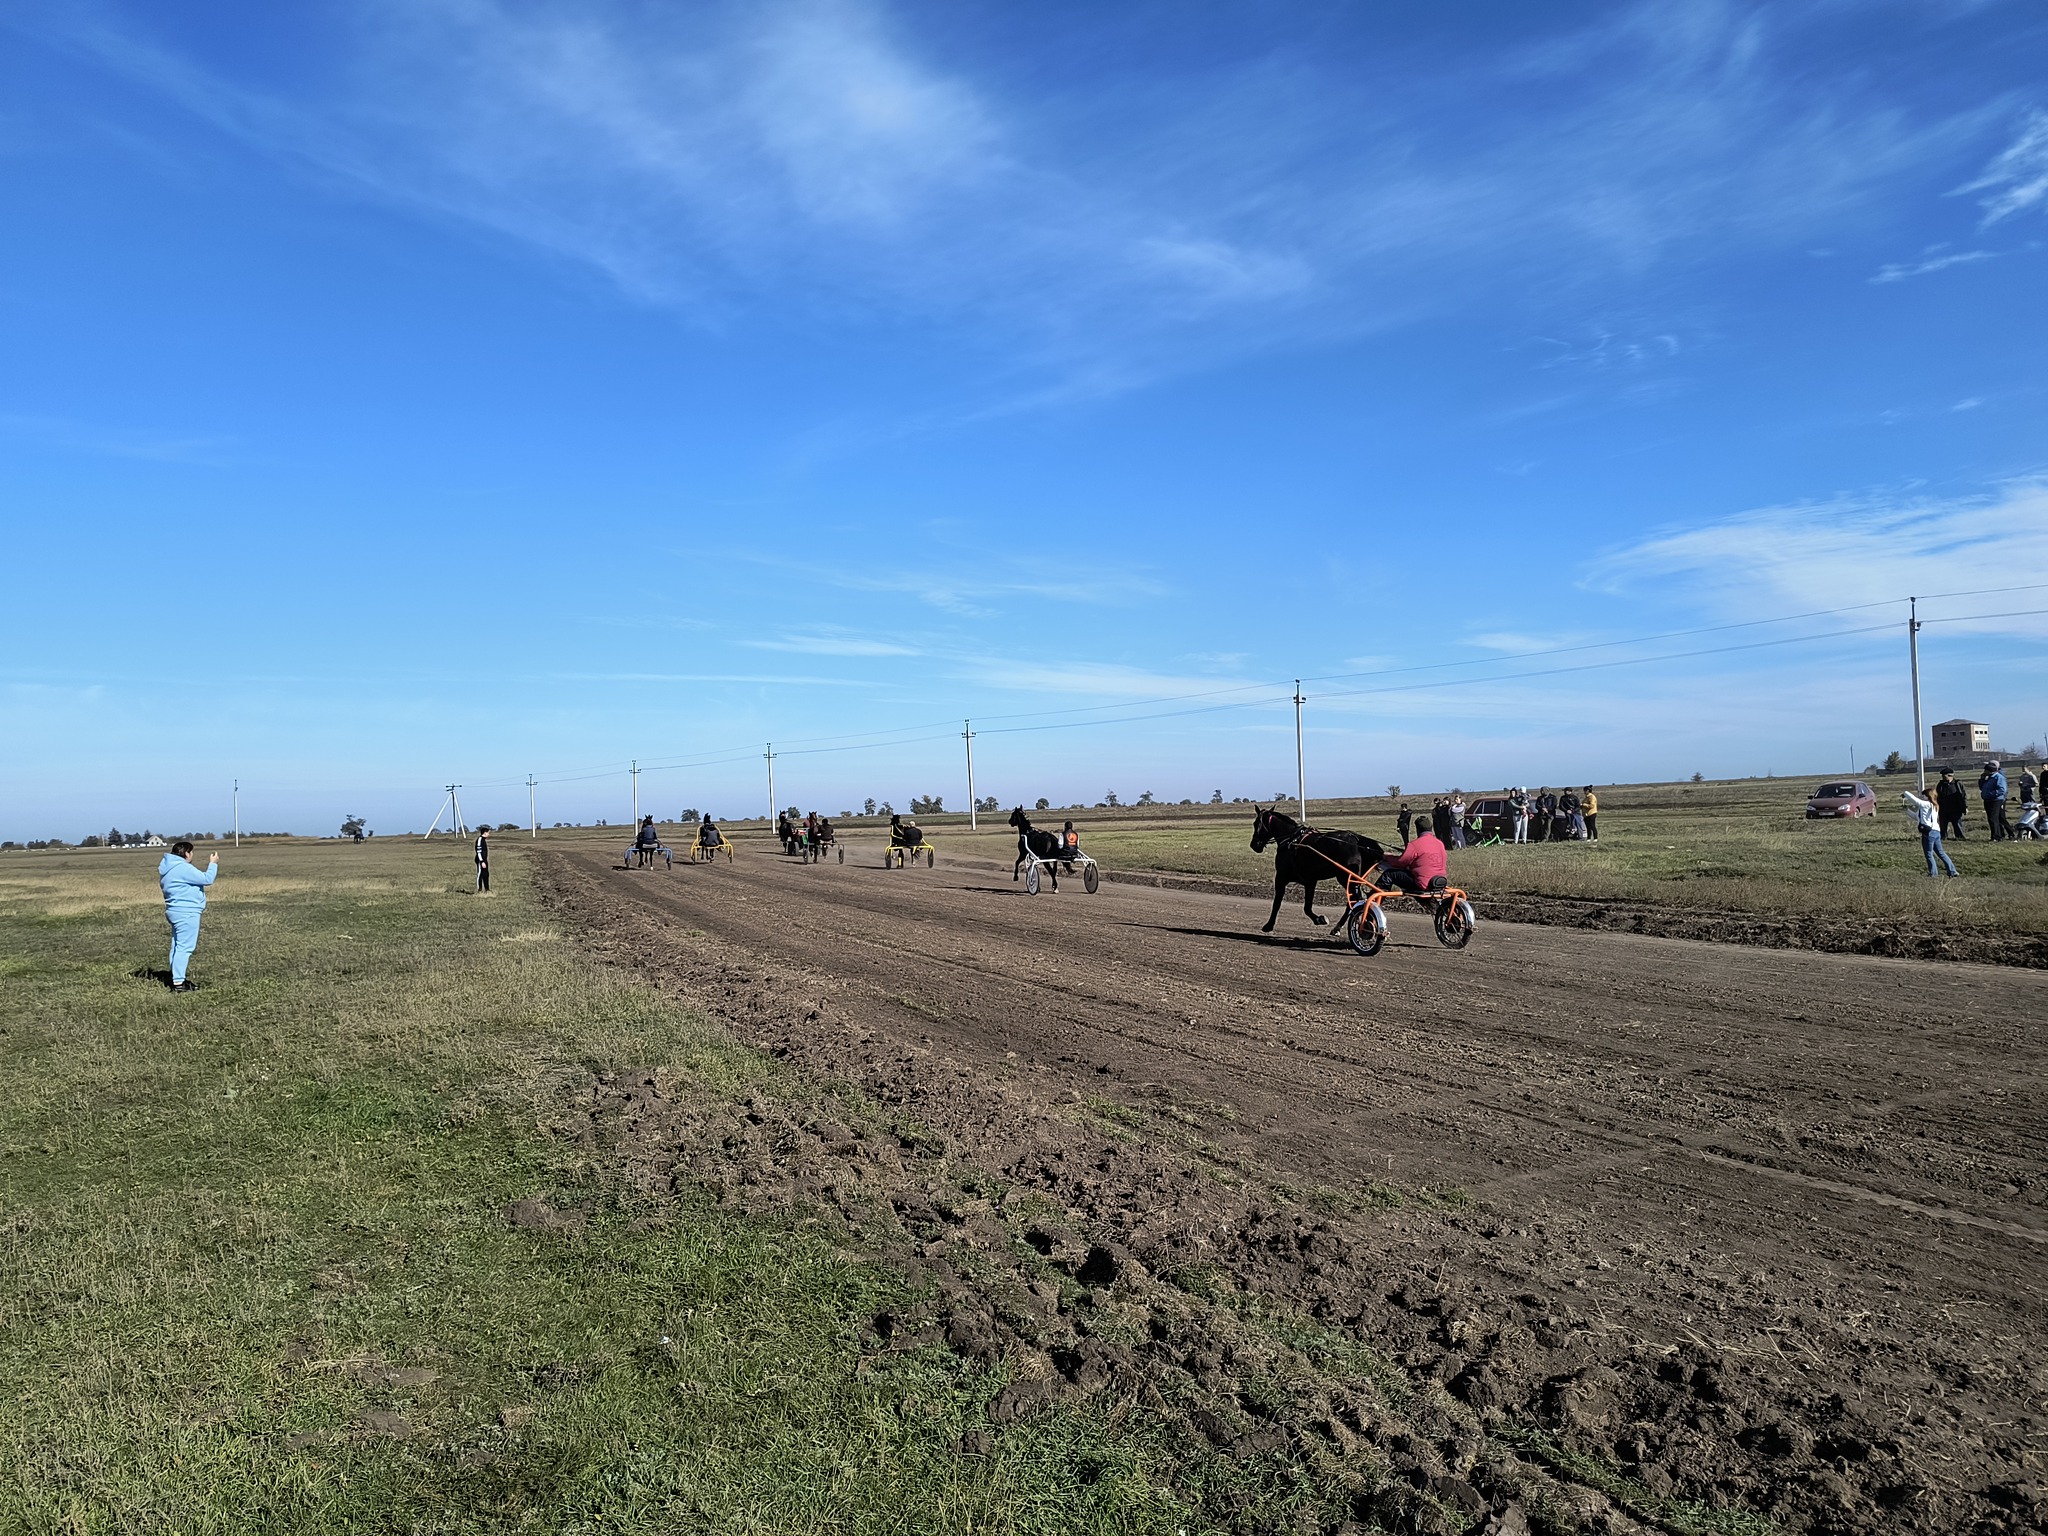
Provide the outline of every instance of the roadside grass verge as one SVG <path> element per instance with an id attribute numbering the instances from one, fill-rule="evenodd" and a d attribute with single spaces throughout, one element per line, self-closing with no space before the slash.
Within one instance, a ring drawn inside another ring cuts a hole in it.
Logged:
<path id="1" fill-rule="evenodd" d="M 501 852 L 497 897 L 469 898 L 463 854 L 399 844 L 250 847 L 227 855 L 192 972 L 202 990 L 174 997 L 152 978 L 168 945 L 150 859 L 52 854 L 0 866 L 0 1391 L 0 1531 L 473 1531 L 1166 1532 L 1196 1525 L 1168 1489 L 1167 1449 L 1145 1426 L 1073 1410 L 993 1428 L 985 1411 L 1002 1378 L 938 1349 L 863 1356 L 860 1327 L 879 1307 L 904 1305 L 904 1281 L 803 1220 L 737 1216 L 698 1199 L 637 1196 L 599 1157 L 554 1132 L 568 1086 L 609 1068 L 653 1067 L 710 1095 L 736 1094 L 774 1069 L 648 989 L 615 979 L 557 935 L 528 889 L 517 849 Z M 527 1199 L 541 1215 L 521 1227 L 506 1212 Z"/>

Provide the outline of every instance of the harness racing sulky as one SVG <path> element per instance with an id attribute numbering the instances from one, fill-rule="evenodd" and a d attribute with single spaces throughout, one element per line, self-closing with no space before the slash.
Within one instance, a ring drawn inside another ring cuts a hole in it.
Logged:
<path id="1" fill-rule="evenodd" d="M 828 818 L 813 815 L 804 828 L 800 856 L 808 863 L 815 864 L 824 862 L 828 855 L 836 853 L 838 862 L 844 863 L 844 850 L 837 846 L 835 833 Z"/>
<path id="2" fill-rule="evenodd" d="M 1277 809 L 1259 808 L 1255 813 L 1251 850 L 1262 853 L 1270 842 L 1276 851 L 1273 909 L 1261 931 L 1272 932 L 1288 885 L 1299 884 L 1305 888 L 1305 914 L 1319 927 L 1328 923 L 1314 908 L 1316 885 L 1325 878 L 1343 881 L 1346 906 L 1339 928 L 1355 951 L 1364 956 L 1376 955 L 1385 943 L 1388 928 L 1384 905 L 1391 899 L 1410 898 L 1432 913 L 1437 940 L 1447 948 L 1462 949 L 1469 943 L 1476 926 L 1476 915 L 1466 892 L 1449 884 L 1446 876 L 1433 876 L 1420 890 L 1401 889 L 1381 867 L 1387 863 L 1386 850 L 1372 837 L 1346 831 L 1322 831 L 1305 825 Z"/>
<path id="3" fill-rule="evenodd" d="M 1018 831 L 1018 854 L 1013 869 L 1013 882 L 1021 877 L 1027 892 L 1035 896 L 1040 892 L 1042 872 L 1049 872 L 1053 891 L 1057 894 L 1059 869 L 1064 866 L 1070 875 L 1080 869 L 1085 890 L 1092 895 L 1099 889 L 1100 877 L 1096 860 L 1080 849 L 1078 839 L 1036 829 L 1020 805 L 1010 815 L 1009 824 Z"/>
<path id="4" fill-rule="evenodd" d="M 928 868 L 935 866 L 935 849 L 926 841 L 920 828 L 913 822 L 902 822 L 899 817 L 892 816 L 890 827 L 890 842 L 884 851 L 883 868 L 903 868 L 922 857 Z"/>
<path id="5" fill-rule="evenodd" d="M 729 864 L 733 858 L 733 847 L 714 824 L 707 819 L 698 827 L 695 839 L 687 853 L 689 863 L 713 863 L 721 853 Z"/>

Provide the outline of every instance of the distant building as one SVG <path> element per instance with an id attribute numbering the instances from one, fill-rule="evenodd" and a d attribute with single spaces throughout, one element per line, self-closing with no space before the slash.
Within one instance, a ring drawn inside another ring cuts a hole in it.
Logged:
<path id="1" fill-rule="evenodd" d="M 1985 754 L 1991 751 L 1990 731 L 1988 724 L 1962 719 L 1955 719 L 1936 724 L 1932 728 L 1933 755 L 1938 756 Z"/>

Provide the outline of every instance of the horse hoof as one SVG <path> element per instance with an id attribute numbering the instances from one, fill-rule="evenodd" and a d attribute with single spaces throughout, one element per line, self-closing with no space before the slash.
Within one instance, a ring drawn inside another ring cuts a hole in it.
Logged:
<path id="1" fill-rule="evenodd" d="M 1311 915 L 1311 919 L 1314 924 L 1318 926 L 1327 926 L 1327 920 L 1323 917 L 1319 915 Z"/>

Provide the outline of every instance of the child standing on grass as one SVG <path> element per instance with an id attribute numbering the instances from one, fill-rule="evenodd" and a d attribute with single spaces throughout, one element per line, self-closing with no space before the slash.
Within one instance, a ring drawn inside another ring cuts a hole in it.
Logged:
<path id="1" fill-rule="evenodd" d="M 489 842 L 489 827 L 483 827 L 479 831 L 475 846 L 475 860 L 477 871 L 476 893 L 487 895 L 490 891 Z"/>
<path id="2" fill-rule="evenodd" d="M 173 934 L 169 959 L 172 991 L 184 993 L 195 989 L 187 979 L 188 962 L 196 948 L 207 889 L 217 878 L 218 854 L 210 854 L 206 871 L 200 872 L 189 860 L 195 844 L 180 839 L 160 863 L 158 874 L 166 905 L 166 915 Z"/>

